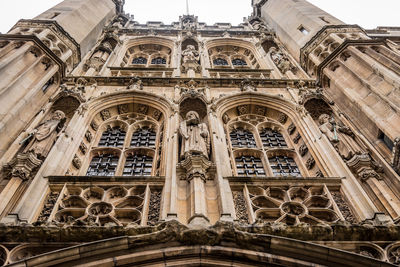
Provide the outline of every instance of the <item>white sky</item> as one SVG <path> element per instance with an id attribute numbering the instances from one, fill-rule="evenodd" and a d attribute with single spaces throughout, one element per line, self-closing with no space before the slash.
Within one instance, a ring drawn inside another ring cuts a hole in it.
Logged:
<path id="1" fill-rule="evenodd" d="M 400 0 L 333 0 L 308 0 L 312 3 L 345 22 L 349 24 L 358 24 L 367 29 L 371 29 L 377 26 L 400 26 Z M 199 21 L 211 24 L 218 22 L 229 22 L 236 25 L 243 21 L 243 17 L 248 17 L 251 13 L 251 0 L 189 0 L 190 6 L 190 13 L 199 16 Z M 168 23 L 178 20 L 179 15 L 186 13 L 186 0 L 126 0 L 125 11 L 134 15 L 136 21 L 143 23 L 147 21 L 161 21 Z M 63 0 L 17 0 L 7 1 L 3 0 L 0 9 L 0 32 L 5 33 L 21 18 L 29 19 L 34 17 Z"/>

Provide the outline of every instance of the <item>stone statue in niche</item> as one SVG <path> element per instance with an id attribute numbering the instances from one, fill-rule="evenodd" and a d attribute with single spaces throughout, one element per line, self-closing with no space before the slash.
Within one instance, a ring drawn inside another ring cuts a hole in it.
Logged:
<path id="1" fill-rule="evenodd" d="M 283 75 L 287 75 L 285 74 L 289 71 L 294 71 L 295 69 L 290 62 L 289 58 L 284 54 L 280 51 L 275 48 L 276 47 L 271 47 L 269 51 L 270 53 L 271 59 L 272 59 L 274 63 Z"/>
<path id="2" fill-rule="evenodd" d="M 180 157 L 182 159 L 184 159 L 191 155 L 202 155 L 208 159 L 209 157 L 210 140 L 209 139 L 209 132 L 206 124 L 201 122 L 198 113 L 194 111 L 189 111 L 186 115 L 186 119 L 181 122 L 179 130 L 182 139 L 182 143 Z"/>
<path id="3" fill-rule="evenodd" d="M 199 60 L 199 54 L 194 45 L 188 45 L 184 51 L 182 53 L 183 59 L 183 63 L 192 62 L 198 62 Z"/>
<path id="4" fill-rule="evenodd" d="M 28 139 L 31 139 L 29 143 L 24 150 L 24 154 L 25 153 L 31 152 L 35 154 L 38 159 L 42 159 L 46 158 L 52 147 L 55 141 L 64 127 L 65 117 L 64 112 L 58 110 L 54 112 L 49 120 L 47 120 L 41 124 L 29 135 Z"/>
<path id="5" fill-rule="evenodd" d="M 362 153 L 359 146 L 354 139 L 354 133 L 346 126 L 342 126 L 337 124 L 333 117 L 331 117 L 327 114 L 322 114 L 319 118 L 319 124 L 320 124 L 319 128 L 325 135 L 334 146 L 342 158 L 346 160 L 350 160 L 354 155 Z"/>

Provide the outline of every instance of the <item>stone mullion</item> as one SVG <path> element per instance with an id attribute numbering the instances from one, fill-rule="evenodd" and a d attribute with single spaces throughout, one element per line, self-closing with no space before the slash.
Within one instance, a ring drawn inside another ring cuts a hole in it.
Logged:
<path id="1" fill-rule="evenodd" d="M 162 208 L 161 219 L 165 219 L 168 217 L 171 219 L 177 219 L 178 208 L 177 205 L 177 198 L 178 194 L 177 190 L 178 186 L 178 180 L 177 175 L 176 168 L 178 161 L 178 134 L 177 129 L 179 126 L 179 115 L 176 111 L 174 114 L 169 117 L 168 129 L 165 130 L 166 142 L 165 154 L 170 156 L 166 162 L 166 172 L 164 190 L 164 199 Z"/>
<path id="2" fill-rule="evenodd" d="M 174 70 L 172 76 L 173 77 L 180 77 L 181 75 L 181 67 L 182 47 L 182 36 L 178 36 L 178 37 L 174 44 L 173 54 L 171 54 L 171 62 L 170 67 L 175 69 Z M 148 65 L 150 62 L 150 60 L 148 60 Z"/>
<path id="3" fill-rule="evenodd" d="M 226 143 L 225 132 L 222 124 L 213 113 L 209 113 L 210 131 L 212 136 L 213 152 L 213 157 L 215 160 L 216 167 L 216 171 L 215 180 L 218 186 L 219 193 L 220 199 L 221 215 L 221 219 L 231 220 L 232 216 L 234 213 L 234 205 L 231 188 L 227 179 L 223 177 L 232 176 L 233 169 L 231 169 L 229 164 L 231 160 L 228 154 L 228 150 L 230 149 Z"/>
<path id="4" fill-rule="evenodd" d="M 19 220 L 25 220 L 31 223 L 35 218 L 36 213 L 40 206 L 46 196 L 45 192 L 47 191 L 49 187 L 47 179 L 45 177 L 53 175 L 64 175 L 70 166 L 72 160 L 85 133 L 87 123 L 88 125 L 86 116 L 82 116 L 77 113 L 76 112 L 65 131 L 65 133 L 60 136 L 53 146 L 38 172 L 35 176 L 16 207 L 12 212 L 18 214 Z M 13 220 L 13 218 L 6 217 L 1 221 L 8 221 Z"/>

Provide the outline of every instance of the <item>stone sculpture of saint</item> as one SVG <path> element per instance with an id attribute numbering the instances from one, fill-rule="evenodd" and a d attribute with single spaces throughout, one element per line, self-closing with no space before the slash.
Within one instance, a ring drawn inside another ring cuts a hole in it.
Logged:
<path id="1" fill-rule="evenodd" d="M 186 116 L 185 120 L 181 122 L 179 130 L 180 134 L 182 138 L 182 142 L 180 158 L 182 159 L 186 158 L 190 155 L 204 155 L 208 160 L 209 156 L 209 132 L 205 123 L 201 123 L 198 113 L 194 111 L 189 111 Z"/>
<path id="2" fill-rule="evenodd" d="M 198 52 L 193 45 L 188 45 L 184 51 L 182 52 L 183 60 L 184 63 L 191 62 L 198 62 L 199 60 L 199 54 Z"/>
<path id="3" fill-rule="evenodd" d="M 356 154 L 362 153 L 359 146 L 354 139 L 354 135 L 349 128 L 345 126 L 341 126 L 336 124 L 335 120 L 326 114 L 322 114 L 319 118 L 319 124 L 320 124 L 319 128 L 326 136 L 333 145 L 343 159 L 349 160 Z"/>
<path id="4" fill-rule="evenodd" d="M 42 159 L 46 158 L 63 127 L 65 116 L 64 112 L 57 110 L 52 115 L 50 119 L 42 123 L 35 129 L 33 131 L 30 135 L 31 139 L 27 146 L 24 150 L 25 153 L 31 152 L 35 154 L 38 159 Z"/>

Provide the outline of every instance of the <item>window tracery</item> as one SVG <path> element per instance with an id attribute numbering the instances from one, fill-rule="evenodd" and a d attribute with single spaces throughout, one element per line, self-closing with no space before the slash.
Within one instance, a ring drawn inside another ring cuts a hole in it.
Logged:
<path id="1" fill-rule="evenodd" d="M 130 154 L 126 159 L 125 166 L 123 172 L 123 176 L 151 176 L 153 160 L 153 157 L 142 153 L 137 153 L 133 154 Z"/>
<path id="2" fill-rule="evenodd" d="M 132 60 L 132 64 L 143 64 L 143 65 L 147 64 L 147 59 L 143 57 L 137 57 Z"/>
<path id="3" fill-rule="evenodd" d="M 88 176 L 114 176 L 115 174 L 119 159 L 117 155 L 111 154 L 100 154 L 98 155 L 93 157 L 90 164 L 86 174 Z"/>
<path id="4" fill-rule="evenodd" d="M 143 127 L 134 132 L 131 141 L 131 147 L 155 147 L 156 141 L 156 134 L 153 130 L 148 127 Z"/>
<path id="5" fill-rule="evenodd" d="M 247 66 L 246 60 L 245 62 L 243 59 L 237 58 L 232 60 L 232 65 L 235 66 Z"/>
<path id="6" fill-rule="evenodd" d="M 285 115 L 285 120 L 282 120 L 282 112 L 265 109 L 261 116 L 258 111 L 261 106 L 257 105 L 246 105 L 248 111 L 242 112 L 235 107 L 224 113 L 225 119 L 228 115 L 229 119 L 222 120 L 226 126 L 226 132 L 229 133 L 229 139 L 230 153 L 236 175 L 241 176 L 260 176 L 293 177 L 300 177 L 309 175 L 306 166 L 305 159 L 298 154 L 299 147 L 290 139 L 289 129 L 286 129 L 290 123 L 288 123 L 289 117 Z"/>
<path id="7" fill-rule="evenodd" d="M 106 131 L 104 131 L 100 139 L 99 143 L 99 147 L 121 147 L 124 145 L 125 135 L 126 137 L 126 132 L 121 129 L 119 126 L 113 128 L 109 127 Z"/>
<path id="8" fill-rule="evenodd" d="M 217 58 L 213 60 L 214 67 L 215 66 L 227 66 L 229 65 L 226 59 L 222 58 Z"/>
<path id="9" fill-rule="evenodd" d="M 217 45 L 209 48 L 209 53 L 211 62 L 213 67 L 218 68 L 224 67 L 237 68 L 244 68 L 259 69 L 260 66 L 255 56 L 251 50 L 240 46 L 232 45 Z"/>
<path id="10" fill-rule="evenodd" d="M 154 65 L 165 65 L 166 63 L 166 59 L 161 57 L 155 57 L 157 58 L 153 58 L 151 61 L 151 64 Z"/>

